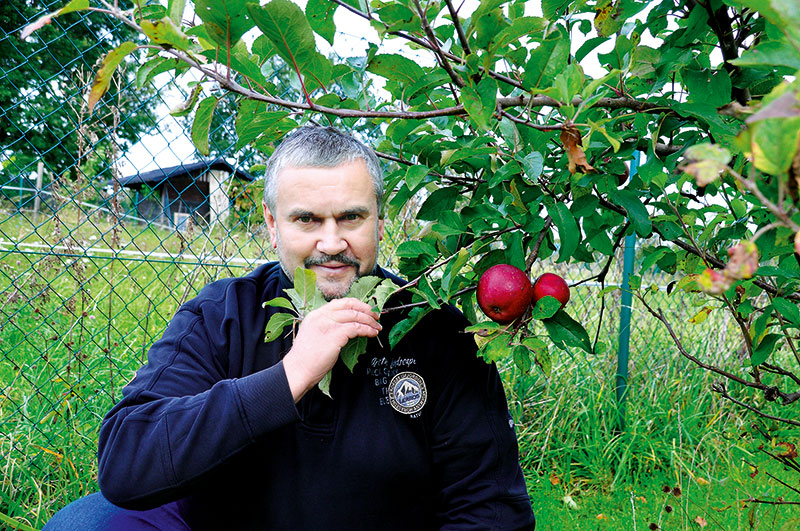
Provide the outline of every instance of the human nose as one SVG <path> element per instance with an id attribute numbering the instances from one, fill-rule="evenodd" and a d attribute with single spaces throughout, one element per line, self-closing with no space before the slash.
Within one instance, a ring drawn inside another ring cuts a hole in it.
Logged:
<path id="1" fill-rule="evenodd" d="M 340 232 L 340 229 L 336 223 L 328 222 L 323 225 L 316 247 L 319 252 L 328 255 L 335 255 L 346 250 L 348 244 L 347 242 Z"/>

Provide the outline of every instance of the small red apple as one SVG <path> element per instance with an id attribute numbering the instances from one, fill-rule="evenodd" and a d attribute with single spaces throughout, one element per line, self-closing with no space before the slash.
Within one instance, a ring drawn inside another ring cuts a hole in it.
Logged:
<path id="1" fill-rule="evenodd" d="M 477 301 L 481 309 L 489 318 L 498 323 L 505 324 L 511 323 L 523 315 L 530 305 L 533 289 L 529 278 L 523 271 L 516 267 L 505 264 L 499 264 L 489 268 L 479 279 L 477 290 Z"/>
<path id="2" fill-rule="evenodd" d="M 532 299 L 534 304 L 547 295 L 556 298 L 561 304 L 562 309 L 570 299 L 570 291 L 566 282 L 563 278 L 556 274 L 547 272 L 542 274 L 533 285 L 533 295 Z"/>

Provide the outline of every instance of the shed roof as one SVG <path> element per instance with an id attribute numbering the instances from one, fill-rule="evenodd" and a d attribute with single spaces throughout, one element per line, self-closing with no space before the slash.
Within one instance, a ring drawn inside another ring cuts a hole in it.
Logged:
<path id="1" fill-rule="evenodd" d="M 253 182 L 254 177 L 242 170 L 235 167 L 222 158 L 211 160 L 205 160 L 188 163 L 183 163 L 179 165 L 165 168 L 160 168 L 146 172 L 127 176 L 122 178 L 119 183 L 123 186 L 132 187 L 138 187 L 144 184 L 159 184 L 171 178 L 192 175 L 210 170 L 221 170 L 226 171 L 235 177 Z M 113 184 L 112 180 L 105 184 Z"/>

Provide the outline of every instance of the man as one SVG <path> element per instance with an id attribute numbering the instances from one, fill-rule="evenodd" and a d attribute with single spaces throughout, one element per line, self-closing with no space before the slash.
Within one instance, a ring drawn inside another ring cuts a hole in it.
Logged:
<path id="1" fill-rule="evenodd" d="M 245 277 L 213 282 L 177 312 L 162 338 L 151 347 L 148 362 L 124 391 L 124 398 L 107 414 L 100 431 L 99 480 L 102 492 L 80 500 L 56 515 L 49 525 L 75 528 L 162 529 L 533 529 L 534 520 L 518 461 L 516 438 L 496 368 L 477 359 L 472 337 L 462 332 L 467 321 L 452 307 L 428 314 L 392 351 L 387 333 L 403 316 L 391 311 L 380 318 L 368 305 L 345 295 L 357 277 L 372 274 L 402 282 L 377 266 L 378 247 L 383 235 L 381 168 L 373 152 L 358 141 L 331 128 L 303 127 L 287 137 L 270 158 L 266 175 L 264 210 L 272 244 L 278 250 L 279 264 L 266 264 Z M 264 344 L 264 326 L 276 309 L 261 306 L 293 285 L 290 277 L 299 264 L 315 272 L 319 287 L 329 302 L 305 317 L 296 331 Z M 353 337 L 368 337 L 368 349 L 351 373 L 338 359 L 341 348 Z M 332 369 L 331 398 L 324 396 L 316 385 Z M 401 294 L 389 304 L 401 305 L 409 299 Z"/>

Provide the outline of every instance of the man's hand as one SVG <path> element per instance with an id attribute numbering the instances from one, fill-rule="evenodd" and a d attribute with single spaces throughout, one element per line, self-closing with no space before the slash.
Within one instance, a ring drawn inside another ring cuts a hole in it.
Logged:
<path id="1" fill-rule="evenodd" d="M 336 299 L 309 313 L 303 318 L 292 347 L 283 360 L 284 368 L 295 402 L 299 401 L 306 392 L 319 382 L 334 365 L 339 356 L 340 351 L 352 337 L 376 337 L 382 328 L 378 321 L 379 314 L 371 311 L 370 305 L 353 298 Z"/>

